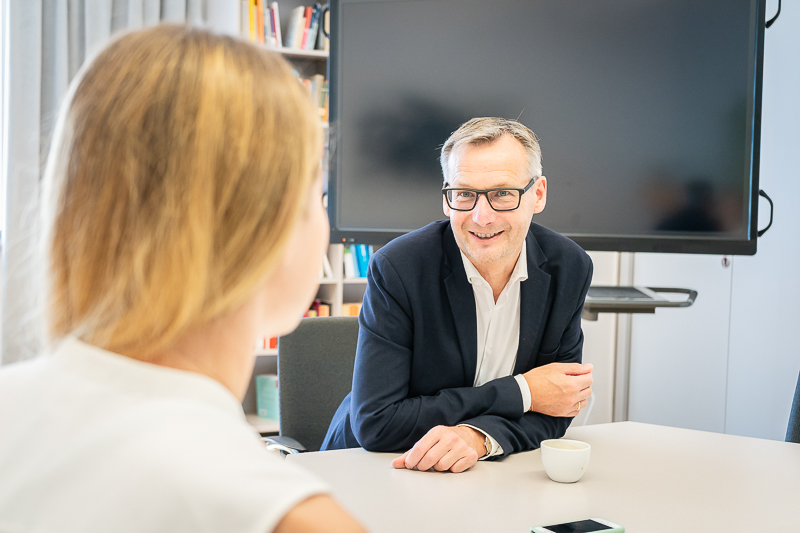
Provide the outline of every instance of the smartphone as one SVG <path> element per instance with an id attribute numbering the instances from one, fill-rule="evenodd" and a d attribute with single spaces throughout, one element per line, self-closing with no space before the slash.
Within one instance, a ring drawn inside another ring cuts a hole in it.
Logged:
<path id="1" fill-rule="evenodd" d="M 531 533 L 592 533 L 596 532 L 609 533 L 624 533 L 624 527 L 608 520 L 597 518 L 590 518 L 588 519 L 544 526 L 539 526 L 531 528 Z"/>

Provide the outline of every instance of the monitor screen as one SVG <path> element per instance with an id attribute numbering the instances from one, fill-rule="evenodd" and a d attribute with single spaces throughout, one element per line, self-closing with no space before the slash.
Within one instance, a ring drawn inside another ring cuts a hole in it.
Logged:
<path id="1" fill-rule="evenodd" d="M 331 5 L 331 127 L 329 201 L 333 241 L 381 243 L 443 217 L 439 156 L 441 145 L 458 126 L 472 117 L 493 116 L 518 119 L 539 137 L 548 187 L 547 208 L 533 220 L 573 239 L 587 249 L 599 250 L 753 254 L 755 250 L 764 0 L 371 0 L 334 0 Z"/>

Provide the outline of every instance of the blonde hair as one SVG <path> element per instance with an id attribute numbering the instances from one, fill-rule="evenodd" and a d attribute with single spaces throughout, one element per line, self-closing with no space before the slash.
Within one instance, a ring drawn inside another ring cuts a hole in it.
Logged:
<path id="1" fill-rule="evenodd" d="M 536 178 L 542 175 L 542 159 L 541 148 L 534 132 L 518 121 L 495 117 L 478 117 L 470 120 L 461 125 L 447 140 L 442 147 L 440 161 L 445 184 L 450 184 L 450 155 L 464 145 L 470 145 L 491 144 L 507 134 L 520 142 L 527 155 L 530 178 Z"/>
<path id="2" fill-rule="evenodd" d="M 75 82 L 56 131 L 47 172 L 53 206 L 47 209 L 49 268 L 48 328 L 51 341 L 71 334 L 99 347 L 134 357 L 143 357 L 169 345 L 190 327 L 207 322 L 242 305 L 277 264 L 316 176 L 321 146 L 318 118 L 309 98 L 286 62 L 279 56 L 239 40 L 181 26 L 163 25 L 121 36 L 98 55 Z"/>

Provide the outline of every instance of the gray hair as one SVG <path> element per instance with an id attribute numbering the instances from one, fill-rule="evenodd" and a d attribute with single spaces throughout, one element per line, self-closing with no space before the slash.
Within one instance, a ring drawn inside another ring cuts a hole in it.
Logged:
<path id="1" fill-rule="evenodd" d="M 518 121 L 495 117 L 478 117 L 470 120 L 460 126 L 447 140 L 442 147 L 440 161 L 445 184 L 450 184 L 450 154 L 465 145 L 472 145 L 491 144 L 505 135 L 509 135 L 521 143 L 528 157 L 529 174 L 532 179 L 542 175 L 542 158 L 540 145 L 534 132 Z"/>

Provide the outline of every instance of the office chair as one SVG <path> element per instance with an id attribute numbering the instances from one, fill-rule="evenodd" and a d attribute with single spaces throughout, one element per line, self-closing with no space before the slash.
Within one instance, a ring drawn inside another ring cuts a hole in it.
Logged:
<path id="1" fill-rule="evenodd" d="M 264 437 L 268 449 L 276 449 L 286 453 L 298 453 L 302 451 L 318 451 L 337 408 L 351 389 L 359 326 L 357 317 L 304 318 L 295 331 L 278 339 L 279 414 L 280 437 Z"/>
<path id="2" fill-rule="evenodd" d="M 799 375 L 789 420 L 786 436 L 786 442 L 800 443 L 800 377 Z"/>

